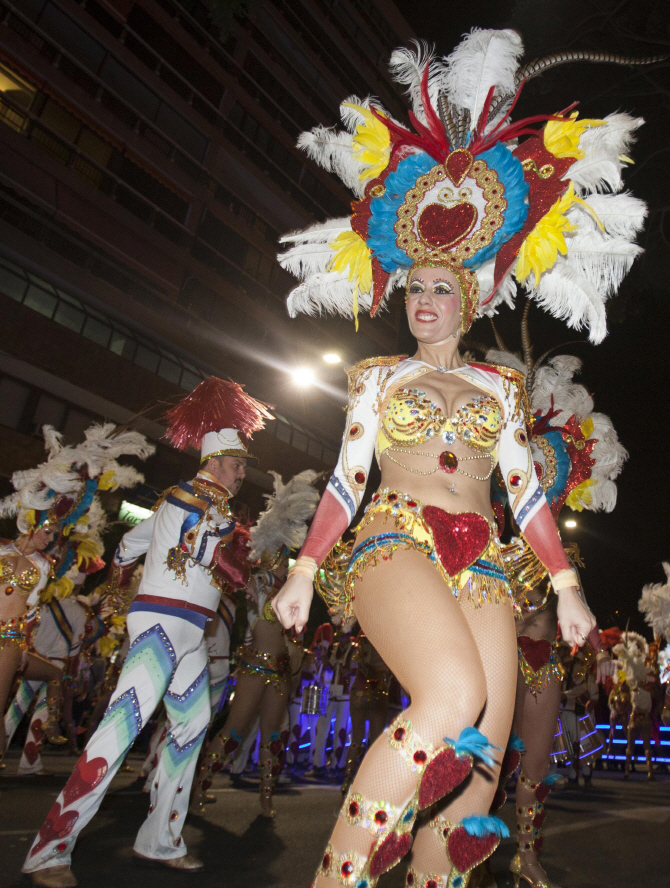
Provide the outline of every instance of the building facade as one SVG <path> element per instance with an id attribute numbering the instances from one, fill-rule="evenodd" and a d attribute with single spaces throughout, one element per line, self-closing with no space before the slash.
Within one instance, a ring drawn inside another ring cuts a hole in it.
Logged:
<path id="1" fill-rule="evenodd" d="M 398 318 L 391 311 L 373 323 L 363 319 L 359 333 L 343 320 L 288 319 L 284 300 L 293 280 L 275 262 L 278 234 L 348 211 L 349 194 L 294 147 L 298 133 L 319 123 L 336 124 L 338 104 L 344 96 L 374 94 L 400 115 L 403 103 L 385 68 L 392 48 L 413 35 L 394 5 L 386 0 L 259 0 L 223 34 L 214 26 L 205 0 L 0 0 L 0 301 L 4 334 L 0 350 L 0 477 L 41 458 L 40 427 L 48 421 L 74 441 L 91 419 L 136 420 L 138 427 L 159 442 L 163 409 L 212 373 L 244 383 L 251 394 L 276 406 L 277 419 L 254 442 L 261 460 L 247 493 L 258 506 L 271 467 L 287 475 L 304 468 L 328 469 L 334 462 L 343 420 L 345 381 L 341 366 L 329 369 L 321 357 L 327 350 L 340 354 L 345 365 L 372 354 L 397 352 Z M 193 471 L 194 460 L 162 444 L 146 470 L 148 484 L 157 490 Z M 319 384 L 308 391 L 295 388 L 290 373 L 299 366 L 316 367 Z"/>

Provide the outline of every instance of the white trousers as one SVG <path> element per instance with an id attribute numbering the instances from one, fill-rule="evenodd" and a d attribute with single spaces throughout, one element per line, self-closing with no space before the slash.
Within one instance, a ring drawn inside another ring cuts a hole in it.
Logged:
<path id="1" fill-rule="evenodd" d="M 190 790 L 197 759 L 210 719 L 209 678 L 203 630 L 189 621 L 175 616 L 136 610 L 128 615 L 128 629 L 131 645 L 106 714 L 85 749 L 66 785 L 50 811 L 33 844 L 24 864 L 23 871 L 29 872 L 70 863 L 72 850 L 78 835 L 96 813 L 111 782 L 138 734 L 163 699 L 166 705 L 169 738 L 162 752 L 151 791 L 149 813 L 138 833 L 134 847 L 139 854 L 153 858 L 166 859 L 184 856 L 187 852 L 181 834 L 188 807 Z"/>

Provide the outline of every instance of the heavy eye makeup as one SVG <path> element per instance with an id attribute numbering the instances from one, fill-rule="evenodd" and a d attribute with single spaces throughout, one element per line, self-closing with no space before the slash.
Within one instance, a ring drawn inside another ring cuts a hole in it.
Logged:
<path id="1" fill-rule="evenodd" d="M 445 280 L 436 280 L 433 284 L 431 289 L 434 295 L 445 296 L 453 295 L 454 289 L 451 283 Z M 418 280 L 413 280 L 408 289 L 408 295 L 419 295 L 426 291 L 426 287 L 422 281 Z"/>

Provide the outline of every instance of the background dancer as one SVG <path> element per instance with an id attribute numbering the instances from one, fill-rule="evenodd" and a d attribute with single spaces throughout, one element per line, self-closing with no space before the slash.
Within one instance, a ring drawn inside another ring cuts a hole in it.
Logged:
<path id="1" fill-rule="evenodd" d="M 196 760 L 210 719 L 208 668 L 204 630 L 207 620 L 214 618 L 220 591 L 211 581 L 213 571 L 225 574 L 228 557 L 226 549 L 236 525 L 227 501 L 240 490 L 248 462 L 253 460 L 243 439 L 262 428 L 269 414 L 264 406 L 247 395 L 239 385 L 209 377 L 168 413 L 168 437 L 179 449 L 200 445 L 202 466 L 192 483 L 182 482 L 164 494 L 151 521 L 151 537 L 140 587 L 128 614 L 129 649 L 111 704 L 38 834 L 24 864 L 23 871 L 32 874 L 33 884 L 54 887 L 77 885 L 69 865 L 76 836 L 93 817 L 134 739 L 163 699 L 168 713 L 170 738 L 163 751 L 152 791 L 148 817 L 139 831 L 134 848 L 134 856 L 176 869 L 199 870 L 203 864 L 187 853 L 181 837 Z M 116 564 L 127 571 L 146 549 L 141 524 L 123 537 L 115 556 Z"/>

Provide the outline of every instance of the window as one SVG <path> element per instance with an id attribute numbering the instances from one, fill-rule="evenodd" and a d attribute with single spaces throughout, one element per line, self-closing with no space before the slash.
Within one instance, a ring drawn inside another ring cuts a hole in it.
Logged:
<path id="1" fill-rule="evenodd" d="M 130 104 L 148 119 L 153 120 L 159 108 L 160 102 L 156 94 L 143 85 L 139 79 L 114 59 L 108 56 L 100 72 L 101 79 Z"/>
<path id="2" fill-rule="evenodd" d="M 104 47 L 96 41 L 77 25 L 66 15 L 49 3 L 44 10 L 39 19 L 39 25 L 52 38 L 93 71 L 97 71 L 105 55 Z"/>
<path id="3" fill-rule="evenodd" d="M 17 301 L 21 302 L 26 290 L 26 283 L 25 279 L 19 277 L 4 267 L 0 265 L 0 291 L 6 295 Z"/>
<path id="4" fill-rule="evenodd" d="M 142 345 L 138 345 L 135 355 L 134 362 L 135 363 L 156 374 L 160 358 L 158 354 Z"/>
<path id="5" fill-rule="evenodd" d="M 111 330 L 110 326 L 92 317 L 88 317 L 84 326 L 83 335 L 90 340 L 106 348 L 110 340 Z"/>
<path id="6" fill-rule="evenodd" d="M 69 408 L 62 430 L 63 436 L 68 444 L 83 442 L 85 430 L 89 428 L 93 420 L 92 416 L 74 408 Z"/>
<path id="7" fill-rule="evenodd" d="M 35 412 L 33 416 L 32 429 L 32 434 L 40 434 L 43 425 L 48 424 L 60 431 L 64 420 L 66 409 L 65 403 L 58 399 L 54 398 L 43 391 L 40 395 Z"/>
<path id="8" fill-rule="evenodd" d="M 16 104 L 29 111 L 34 97 L 37 91 L 35 87 L 23 78 L 0 63 L 0 92 Z"/>
<path id="9" fill-rule="evenodd" d="M 56 297 L 33 285 L 30 285 L 24 301 L 25 305 L 37 311 L 41 314 L 49 318 L 53 316 L 58 301 Z"/>
<path id="10" fill-rule="evenodd" d="M 202 378 L 187 370 L 184 370 L 182 374 L 181 383 L 180 382 L 181 388 L 187 391 L 192 391 L 202 380 Z"/>
<path id="11" fill-rule="evenodd" d="M 51 130 L 71 143 L 75 143 L 81 127 L 80 121 L 75 117 L 69 113 L 58 103 L 52 99 L 47 99 L 39 116 L 40 120 Z"/>
<path id="12" fill-rule="evenodd" d="M 167 380 L 175 384 L 179 384 L 181 375 L 181 367 L 176 363 L 164 357 L 162 357 L 158 369 L 158 375 Z"/>
<path id="13" fill-rule="evenodd" d="M 17 429 L 20 423 L 30 392 L 29 386 L 7 377 L 0 378 L 0 424 L 7 426 L 13 429 Z"/>
<path id="14" fill-rule="evenodd" d="M 83 311 L 73 306 L 61 301 L 54 316 L 54 320 L 58 323 L 75 332 L 80 333 L 86 316 Z"/>
<path id="15" fill-rule="evenodd" d="M 208 145 L 208 140 L 184 118 L 164 103 L 161 103 L 155 118 L 156 125 L 171 139 L 200 162 L 204 160 Z"/>

